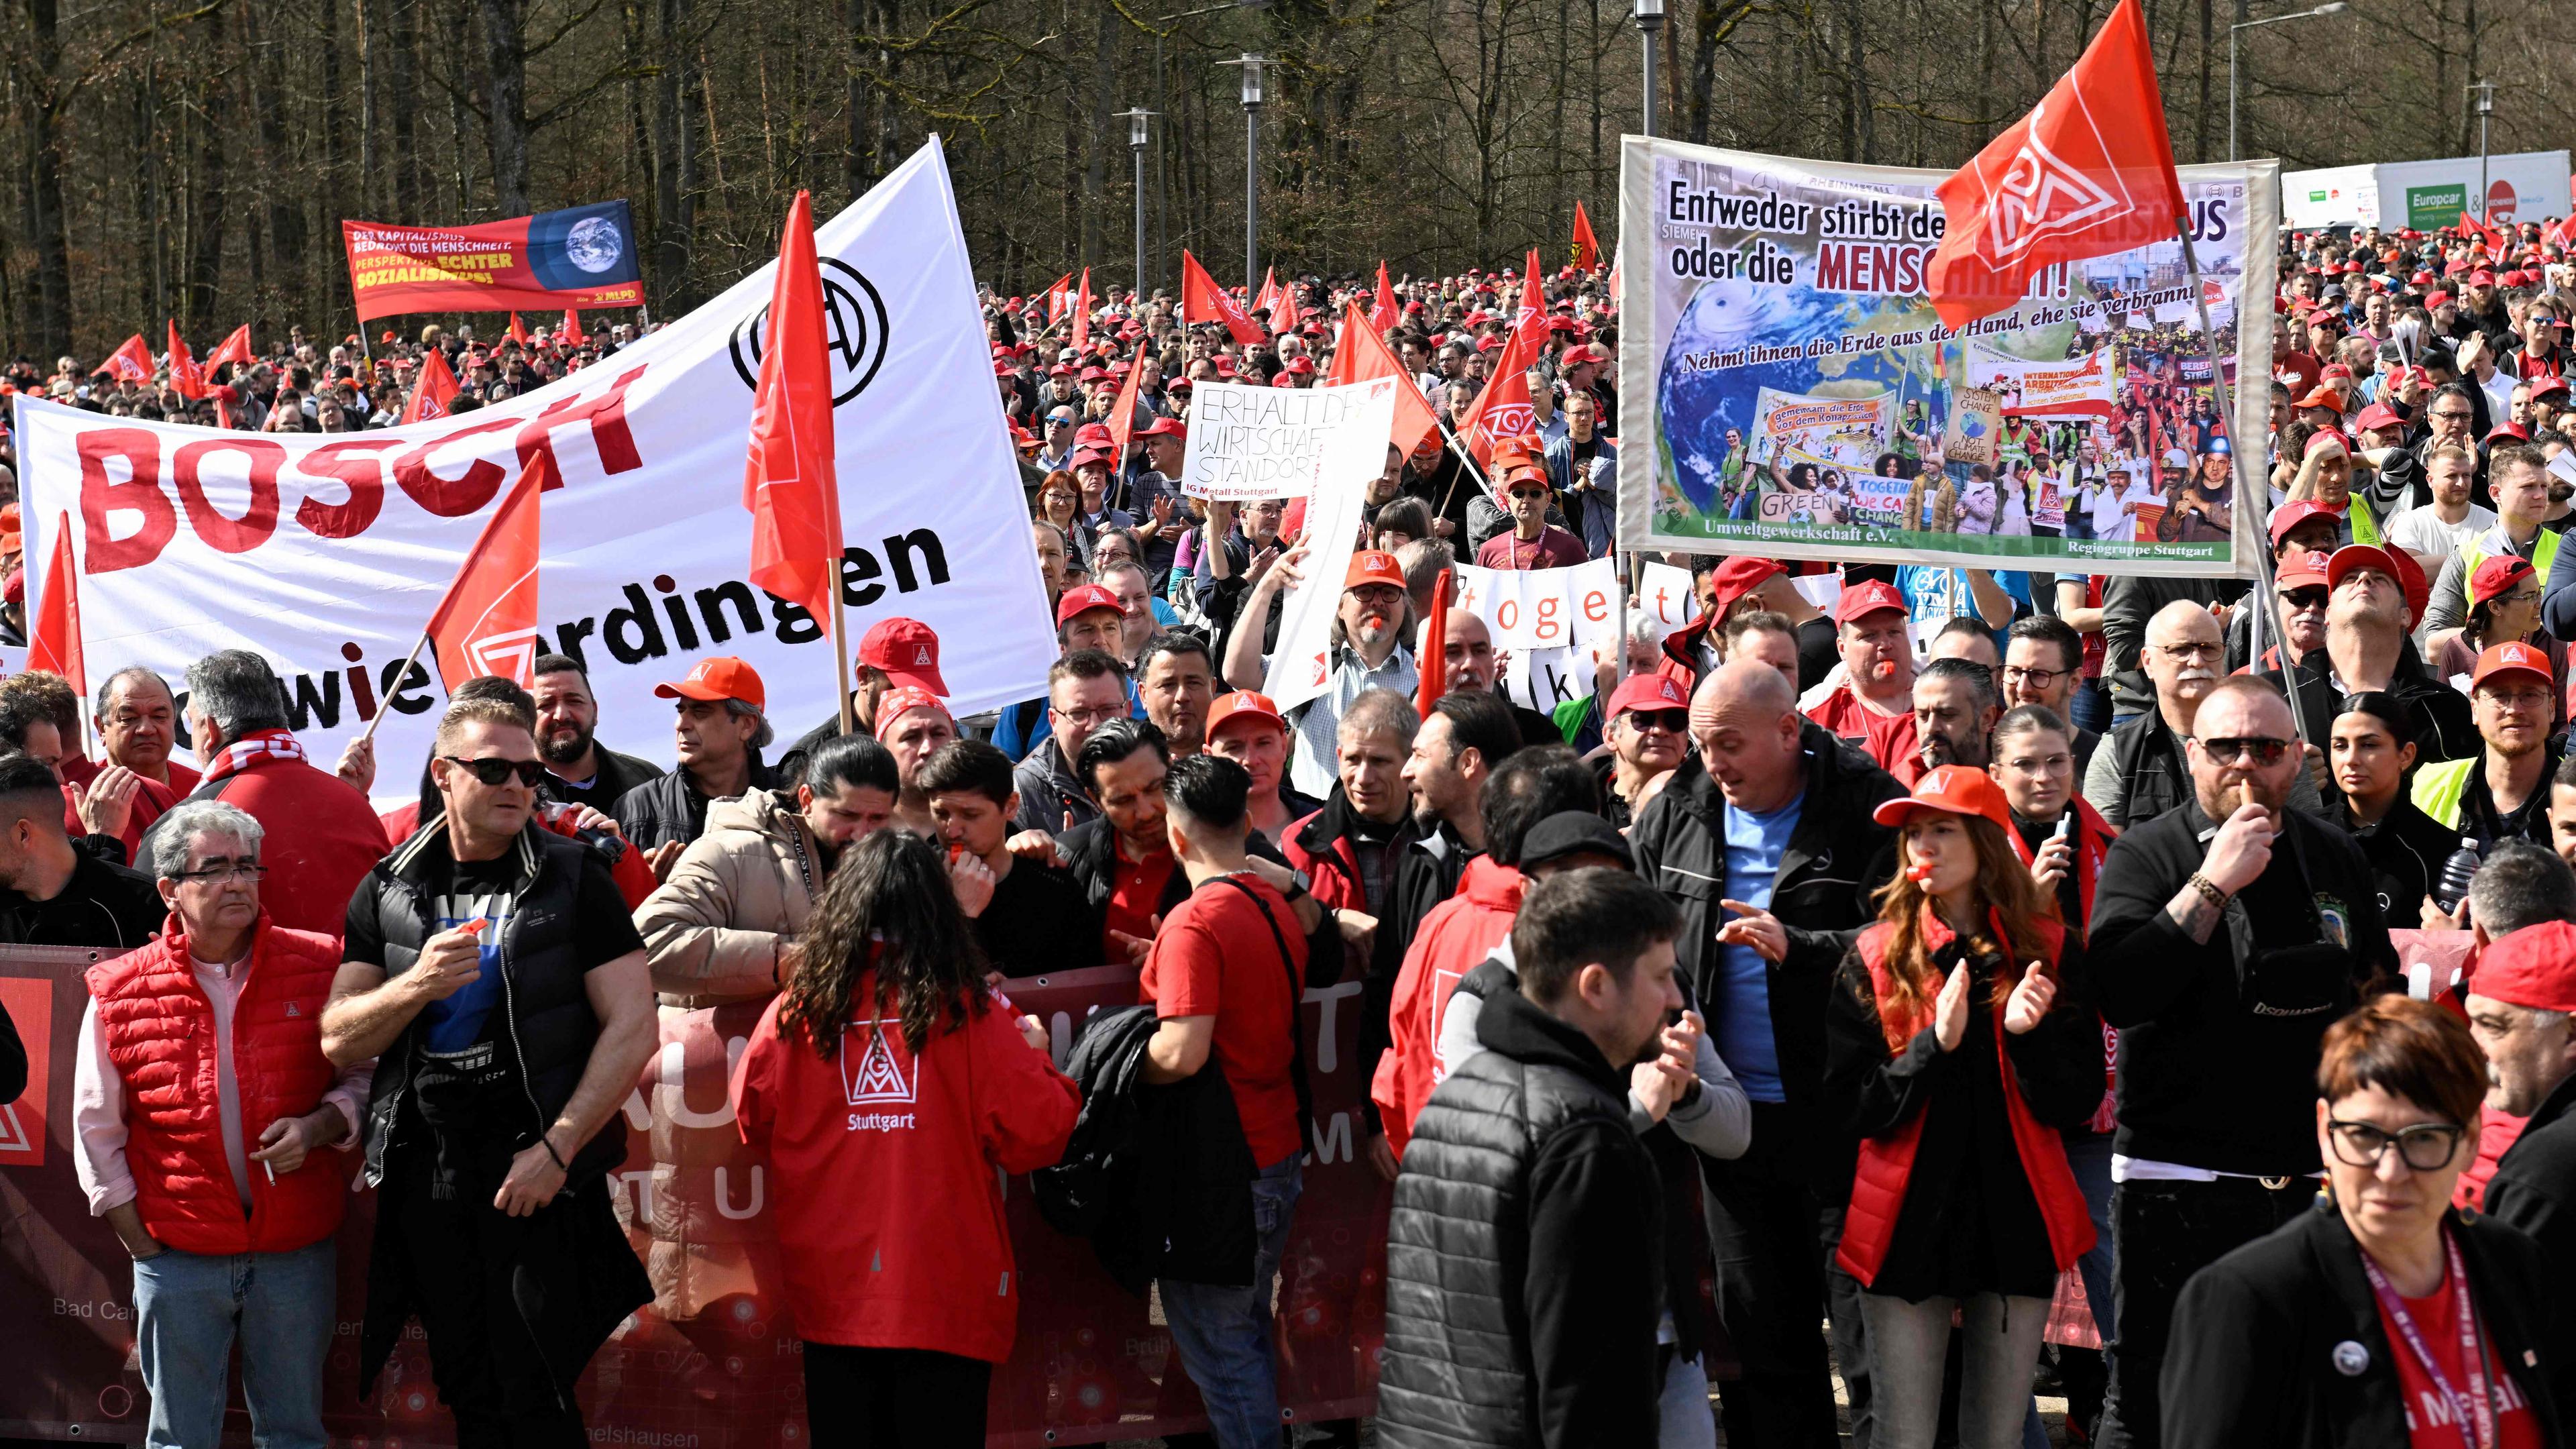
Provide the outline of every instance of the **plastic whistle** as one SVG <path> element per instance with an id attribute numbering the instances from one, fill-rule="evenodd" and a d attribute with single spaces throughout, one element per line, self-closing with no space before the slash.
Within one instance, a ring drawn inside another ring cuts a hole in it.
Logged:
<path id="1" fill-rule="evenodd" d="M 1917 863 L 1908 865 L 1904 872 L 1908 879 L 1918 886 L 1928 886 L 1932 872 L 1927 865 Z"/>

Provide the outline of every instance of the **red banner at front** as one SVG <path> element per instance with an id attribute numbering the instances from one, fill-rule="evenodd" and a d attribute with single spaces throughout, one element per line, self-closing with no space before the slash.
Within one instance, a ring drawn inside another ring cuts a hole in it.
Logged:
<path id="1" fill-rule="evenodd" d="M 357 315 L 361 321 L 406 313 L 640 306 L 645 300 L 628 205 L 618 201 L 486 223 L 446 227 L 417 227 L 344 220 L 343 233 Z"/>
<path id="2" fill-rule="evenodd" d="M 618 1208 L 659 1295 L 616 1332 L 582 1379 L 580 1398 L 593 1442 L 731 1449 L 807 1443 L 799 1345 L 783 1313 L 766 1163 L 739 1142 L 726 1093 L 729 1054 L 758 1021 L 760 1002 L 662 1015 L 662 1048 L 625 1103 L 630 1157 L 613 1180 Z M 139 1442 L 149 1409 L 135 1358 L 130 1262 L 111 1230 L 90 1216 L 71 1161 L 71 1075 L 91 952 L 0 946 L 0 995 L 32 1057 L 27 1097 L 0 1112 L 0 1343 L 12 1344 L 0 1382 L 0 1436 Z M 1383 1339 L 1382 1261 L 1389 1188 L 1360 1157 L 1362 1081 L 1356 1061 L 1361 986 L 1357 981 L 1307 991 L 1305 1024 L 1315 1111 L 1305 1182 L 1283 1263 L 1276 1330 L 1281 1405 L 1301 1422 L 1373 1413 L 1378 1349 Z M 1005 1184 L 1007 1215 L 1025 1294 L 1014 1355 L 993 1376 L 987 1445 L 1015 1449 L 1152 1438 L 1207 1427 L 1199 1402 L 1157 1317 L 1103 1273 L 1089 1244 L 1058 1235 L 1040 1219 L 1026 1177 Z M 323 1368 L 324 1418 L 336 1444 L 452 1445 L 454 1421 L 439 1404 L 417 1328 L 401 1342 L 370 1400 L 356 1397 L 356 1355 L 375 1199 L 357 1194 L 338 1238 L 338 1332 Z M 1136 971 L 1105 966 L 1004 983 L 1014 1004 L 1048 1024 L 1060 1062 L 1089 1013 L 1134 1002 Z M 237 1396 L 227 1435 L 247 1442 L 248 1421 Z"/>

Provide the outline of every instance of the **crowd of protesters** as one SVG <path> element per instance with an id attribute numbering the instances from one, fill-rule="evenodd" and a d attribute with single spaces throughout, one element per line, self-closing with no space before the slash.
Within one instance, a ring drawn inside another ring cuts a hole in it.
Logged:
<path id="1" fill-rule="evenodd" d="M 1547 715 L 1513 698 L 1487 626 L 1437 602 L 1452 567 L 1549 568 L 1608 554 L 1615 531 L 1616 309 L 1597 270 L 1546 276 L 1531 434 L 1477 466 L 1449 428 L 1474 414 L 1526 280 L 1506 272 L 1401 283 L 1386 339 L 1444 424 L 1370 484 L 1321 695 L 1284 711 L 1258 691 L 1286 595 L 1314 556 L 1295 505 L 1202 503 L 1178 486 L 1192 390 L 1212 379 L 1315 386 L 1363 284 L 1297 280 L 1257 309 L 1258 345 L 1138 295 L 986 297 L 995 379 L 1018 446 L 1060 655 L 1033 699 L 960 718 L 923 622 L 877 616 L 856 643 L 851 716 L 786 738 L 745 660 L 710 655 L 659 687 L 669 719 L 608 719 L 574 658 L 456 690 L 412 801 L 379 816 L 373 753 L 308 761 L 267 662 L 226 649 L 172 680 L 119 667 L 85 700 L 49 673 L 0 681 L 0 941 L 118 951 L 89 972 L 71 1123 L 81 1187 L 129 1251 L 152 1444 L 211 1446 L 223 1431 L 231 1350 L 261 1443 L 317 1445 L 346 1171 L 378 1194 L 356 1368 L 362 1392 L 415 1320 L 460 1445 L 588 1443 L 574 1387 L 591 1355 L 643 1304 L 685 1323 L 737 1282 L 743 1245 L 692 1242 L 688 1201 L 659 1200 L 640 1258 L 612 1202 L 626 1096 L 676 1015 L 762 1003 L 732 1070 L 732 1127 L 769 1165 L 774 1253 L 817 1444 L 977 1445 L 1022 1299 L 998 1174 L 1031 1174 L 1042 1209 L 1159 1311 L 1223 1449 L 1283 1442 L 1273 1309 L 1310 1145 L 1306 990 L 1359 982 L 1368 1163 L 1389 1181 L 1377 1444 L 2001 1447 L 2044 1441 L 2033 1382 L 2054 1377 L 2069 1439 L 2131 1445 L 2560 1445 L 2576 1442 L 2576 1329 L 2559 1291 L 2576 1259 L 2576 796 L 2564 640 L 2576 634 L 2565 341 L 2576 271 L 2534 228 L 2483 249 L 2450 232 L 2285 237 L 2264 460 L 2169 479 L 2221 516 L 2268 474 L 2275 585 L 1692 558 L 1698 618 L 1619 641 L 1588 709 Z M 461 328 L 225 364 L 209 394 L 19 363 L 5 384 L 113 414 L 289 430 L 385 426 L 433 351 L 470 407 L 512 396 L 632 340 L 623 328 L 478 339 Z M 1138 1005 L 1096 1013 L 1065 1048 L 1009 1003 L 1005 980 L 1107 961 L 1134 970 Z M 2236 453 L 2167 343 L 2148 363 L 2157 438 Z M 2465 930 L 2473 966 L 2431 1002 L 2408 998 L 2391 929 Z M 2054 1301 L 2081 1296 L 2104 1348 L 2043 1347 Z M 25 1058 L 0 1032 L 0 1101 L 19 1090 Z"/>

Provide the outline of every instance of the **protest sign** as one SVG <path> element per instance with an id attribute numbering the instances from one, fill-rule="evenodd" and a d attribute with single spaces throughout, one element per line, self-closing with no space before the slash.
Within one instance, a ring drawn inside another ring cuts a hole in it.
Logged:
<path id="1" fill-rule="evenodd" d="M 1397 383 L 1382 378 L 1348 386 L 1307 390 L 1301 395 L 1323 401 L 1315 411 L 1332 419 L 1319 429 L 1315 477 L 1303 529 L 1307 549 L 1302 578 L 1287 595 L 1263 690 L 1283 711 L 1319 696 L 1329 680 L 1332 633 L 1357 535 L 1365 514 L 1368 483 L 1384 474 L 1386 444 L 1393 425 Z"/>
<path id="2" fill-rule="evenodd" d="M 1191 397 L 1189 430 L 1182 473 L 1183 493 L 1193 497 L 1236 500 L 1306 496 L 1314 485 L 1339 432 L 1353 427 L 1366 434 L 1368 426 L 1357 410 L 1371 405 L 1361 388 L 1279 388 L 1210 382 L 1199 386 Z M 1375 430 L 1377 452 L 1371 469 L 1381 472 L 1391 421 Z"/>
<path id="3" fill-rule="evenodd" d="M 510 478 L 550 453 L 563 486 L 544 493 L 537 648 L 586 663 L 606 742 L 669 763 L 671 706 L 650 692 L 706 655 L 740 655 L 759 672 L 782 740 L 837 712 L 834 661 L 809 614 L 748 584 L 751 524 L 740 485 L 771 274 L 765 265 L 681 321 L 560 380 L 490 407 L 402 427 L 349 434 L 239 433 L 144 422 L 16 398 L 30 558 L 47 557 L 61 510 L 79 533 L 83 649 L 94 673 L 134 663 L 178 682 L 189 662 L 221 647 L 251 647 L 278 668 L 302 743 L 325 765 L 381 711 L 379 789 L 408 800 L 444 699 L 429 669 L 400 667 Z M 958 715 L 1039 693 L 1057 649 L 942 152 L 935 139 L 816 235 L 831 327 L 844 552 L 841 586 L 852 638 L 888 615 L 920 619 L 953 644 L 940 662 Z"/>
<path id="4" fill-rule="evenodd" d="M 342 222 L 351 288 L 360 322 L 406 313 L 641 306 L 645 300 L 629 205 L 621 200 L 491 222 L 447 227 L 402 226 L 362 221 Z"/>
<path id="5" fill-rule="evenodd" d="M 1788 159 L 1632 136 L 1623 143 L 1623 235 L 1654 239 L 1650 252 L 1625 258 L 1621 299 L 1620 540 L 1622 547 L 1867 563 L 1959 565 L 2110 574 L 2223 575 L 2250 572 L 2263 510 L 2232 506 L 2261 450 L 2212 446 L 2222 439 L 2266 437 L 2268 400 L 2258 389 L 2234 399 L 2234 417 L 2218 417 L 2211 357 L 2179 237 L 2045 271 L 2016 306 L 1954 330 L 1940 322 L 1924 292 L 1925 271 L 1947 228 L 1935 190 L 1950 173 Z M 2238 375 L 2261 376 L 2268 366 L 2278 192 L 2275 163 L 2253 161 L 2180 168 L 2197 265 L 2227 314 L 2213 345 Z M 2195 471 L 2194 487 L 2229 526 L 2210 526 L 2197 511 L 2180 529 L 2095 531 L 2095 501 L 2134 461 L 2160 451 L 2156 437 L 2222 461 Z M 2090 443 L 2098 464 L 2070 478 L 2062 465 Z"/>
<path id="6" fill-rule="evenodd" d="M 1616 637 L 1619 611 L 1618 582 L 1615 561 L 1607 557 L 1568 567 L 1521 570 L 1504 570 L 1458 565 L 1458 592 L 1454 606 L 1475 615 L 1487 625 L 1495 649 L 1517 652 L 1572 647 L 1586 648 Z"/>
<path id="7" fill-rule="evenodd" d="M 1668 631 L 1685 627 L 1697 619 L 1698 607 L 1691 571 L 1668 564 L 1643 561 L 1637 599 L 1646 612 Z"/>

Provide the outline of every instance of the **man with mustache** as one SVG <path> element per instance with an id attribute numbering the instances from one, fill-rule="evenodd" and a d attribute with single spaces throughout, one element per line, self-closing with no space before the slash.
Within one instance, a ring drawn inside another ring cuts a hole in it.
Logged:
<path id="1" fill-rule="evenodd" d="M 1404 571 L 1393 553 L 1362 549 L 1351 556 L 1337 616 L 1324 692 L 1298 710 L 1291 724 L 1296 741 L 1289 783 L 1299 793 L 1319 799 L 1333 787 L 1340 715 L 1359 694 L 1375 687 L 1412 695 L 1418 682 L 1414 656 L 1403 644 L 1410 616 Z M 1228 683 L 1245 688 L 1265 680 L 1269 662 L 1258 629 L 1238 629 L 1227 639 L 1222 674 Z M 1260 619 L 1279 592 L 1300 582 L 1308 550 L 1303 542 L 1276 561 L 1252 586 L 1247 601 L 1248 617 Z"/>
<path id="2" fill-rule="evenodd" d="M 599 746 L 594 738 L 600 712 L 582 663 L 562 654 L 547 654 L 534 661 L 532 694 L 536 702 L 536 737 L 541 759 L 553 778 L 548 785 L 548 796 L 606 812 L 627 792 L 666 773 L 649 761 Z"/>
<path id="3" fill-rule="evenodd" d="M 2203 605 L 2178 599 L 2157 612 L 2149 621 L 2141 660 L 2156 693 L 2156 708 L 2115 726 L 2087 769 L 2082 795 L 2116 828 L 2141 824 L 2189 800 L 2190 777 L 2181 743 L 2191 736 L 2196 710 L 2221 678 L 2223 648 L 2218 623 Z M 2321 809 L 2312 780 L 2303 769 L 2288 790 L 2288 805 L 2311 812 Z"/>

